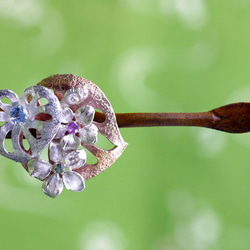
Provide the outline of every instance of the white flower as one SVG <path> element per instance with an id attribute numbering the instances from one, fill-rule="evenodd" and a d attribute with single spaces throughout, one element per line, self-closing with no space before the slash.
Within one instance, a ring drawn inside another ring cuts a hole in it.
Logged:
<path id="1" fill-rule="evenodd" d="M 70 106 L 77 104 L 84 99 L 87 95 L 87 89 L 83 87 L 79 89 L 71 89 L 66 92 L 63 100 L 61 103 L 62 109 L 62 113 L 61 124 L 58 132 L 54 139 L 61 139 L 60 143 L 64 151 L 68 151 L 77 149 L 82 142 L 87 145 L 91 144 L 95 144 L 97 142 L 98 128 L 92 123 L 94 118 L 95 113 L 95 109 L 91 106 L 87 105 L 79 107 L 74 113 Z"/>
<path id="2" fill-rule="evenodd" d="M 78 173 L 72 170 L 76 169 L 85 164 L 86 160 L 86 152 L 82 149 L 73 151 L 64 155 L 59 162 L 54 163 L 53 165 L 46 161 L 39 159 L 31 159 L 27 164 L 30 175 L 38 179 L 43 180 L 43 192 L 47 195 L 53 198 L 57 197 L 63 190 L 63 185 L 67 189 L 73 191 L 78 192 L 82 191 L 85 187 L 85 182 L 82 176 Z"/>

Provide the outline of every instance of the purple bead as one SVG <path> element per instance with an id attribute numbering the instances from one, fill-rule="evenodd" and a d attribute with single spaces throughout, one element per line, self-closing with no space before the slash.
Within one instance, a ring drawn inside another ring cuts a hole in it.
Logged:
<path id="1" fill-rule="evenodd" d="M 76 134 L 78 132 L 79 128 L 79 126 L 74 122 L 72 122 L 68 124 L 68 126 L 67 131 L 71 134 Z"/>

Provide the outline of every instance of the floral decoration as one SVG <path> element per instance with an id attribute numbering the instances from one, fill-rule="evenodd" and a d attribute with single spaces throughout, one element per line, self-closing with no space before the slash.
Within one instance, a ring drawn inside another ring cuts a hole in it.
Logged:
<path id="1" fill-rule="evenodd" d="M 59 101 L 53 93 L 47 88 L 40 86 L 34 86 L 25 90 L 20 99 L 18 97 L 15 93 L 9 90 L 0 90 L 0 107 L 2 111 L 0 113 L 0 121 L 4 123 L 0 129 L 0 154 L 17 162 L 25 163 L 30 159 L 34 157 L 38 157 L 46 146 L 51 142 L 58 130 L 61 118 L 61 107 Z M 13 152 L 8 152 L 5 146 L 5 140 L 9 133 L 11 135 Z M 30 147 L 29 150 L 25 150 L 23 143 L 23 136 L 28 142 Z M 42 98 L 47 102 L 44 105 L 39 102 Z M 3 99 L 7 99 L 11 104 L 5 103 L 4 104 Z M 40 119 L 41 114 L 48 119 Z M 35 135 L 31 132 L 35 132 Z"/>

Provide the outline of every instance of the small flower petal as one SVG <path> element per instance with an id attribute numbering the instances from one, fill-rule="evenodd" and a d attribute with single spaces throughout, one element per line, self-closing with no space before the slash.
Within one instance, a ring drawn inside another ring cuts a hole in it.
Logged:
<path id="1" fill-rule="evenodd" d="M 93 121 L 95 113 L 95 109 L 93 107 L 86 105 L 87 106 L 83 106 L 76 110 L 75 114 L 76 120 L 79 124 L 80 123 L 84 125 L 87 125 L 91 123 Z"/>
<path id="2" fill-rule="evenodd" d="M 76 88 L 70 89 L 65 93 L 64 98 L 65 103 L 67 103 L 69 105 L 73 105 L 77 104 L 87 97 L 88 93 L 88 90 L 86 85 L 85 84 L 80 88 Z"/>
<path id="3" fill-rule="evenodd" d="M 62 110 L 61 124 L 62 123 L 67 123 L 71 122 L 74 116 L 74 115 L 73 111 L 69 108 L 68 107 L 64 107 Z"/>
<path id="4" fill-rule="evenodd" d="M 50 160 L 52 160 L 54 162 L 62 162 L 63 154 L 62 148 L 59 142 L 53 142 L 53 140 L 50 144 L 49 151 L 49 156 Z"/>
<path id="5" fill-rule="evenodd" d="M 69 134 L 65 136 L 60 140 L 60 144 L 62 148 L 62 150 L 66 152 L 69 151 L 78 149 L 80 146 L 81 141 L 80 140 L 78 137 L 72 134 Z"/>
<path id="6" fill-rule="evenodd" d="M 85 183 L 83 177 L 79 174 L 76 172 L 72 171 L 68 171 L 64 173 L 62 177 L 63 181 L 63 183 L 66 189 L 73 191 L 78 192 L 82 191 L 85 187 Z"/>
<path id="7" fill-rule="evenodd" d="M 98 132 L 98 128 L 93 124 L 86 126 L 85 127 L 80 129 L 79 132 L 80 137 L 83 142 L 88 145 L 93 144 L 95 144 L 97 141 Z"/>
<path id="8" fill-rule="evenodd" d="M 63 190 L 63 183 L 62 179 L 58 174 L 54 174 L 48 177 L 48 178 L 44 180 L 42 188 L 44 193 L 50 197 L 54 198 L 58 196 Z"/>
<path id="9" fill-rule="evenodd" d="M 69 153 L 65 156 L 65 163 L 66 167 L 70 168 L 71 169 L 76 169 L 82 167 L 86 162 L 87 157 L 86 153 L 84 149 L 80 149 L 80 150 L 73 151 Z"/>
<path id="10" fill-rule="evenodd" d="M 58 139 L 64 136 L 67 130 L 67 127 L 69 126 L 62 124 L 61 124 L 55 137 L 55 139 Z"/>
<path id="11" fill-rule="evenodd" d="M 28 165 L 28 170 L 31 176 L 36 178 L 40 180 L 44 180 L 50 173 L 51 172 L 52 166 L 49 162 L 39 159 L 32 159 L 28 162 L 27 167 Z"/>

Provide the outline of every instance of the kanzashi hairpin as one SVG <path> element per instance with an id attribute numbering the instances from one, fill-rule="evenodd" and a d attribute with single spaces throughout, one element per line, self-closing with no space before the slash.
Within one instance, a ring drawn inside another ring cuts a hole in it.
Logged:
<path id="1" fill-rule="evenodd" d="M 119 127 L 181 126 L 196 126 L 209 128 L 231 133 L 241 133 L 250 131 L 250 103 L 242 103 L 230 104 L 207 112 L 197 113 L 134 113 L 115 114 L 111 105 L 103 92 L 92 82 L 83 78 L 72 75 L 55 75 L 41 81 L 38 85 L 25 90 L 20 100 L 14 92 L 7 90 L 0 90 L 0 121 L 4 122 L 0 129 L 0 154 L 13 160 L 21 163 L 31 176 L 43 181 L 42 187 L 45 194 L 51 197 L 56 197 L 62 192 L 63 188 L 78 192 L 85 188 L 85 181 L 101 173 L 115 162 L 123 152 L 127 145 L 120 134 Z M 95 145 L 99 132 L 115 146 L 109 150 L 101 149 Z M 86 149 L 98 159 L 96 164 L 87 164 Z M 11 138 L 13 146 L 13 152 L 8 152 L 5 146 L 5 138 Z M 45 147 L 49 147 L 47 160 L 41 159 L 41 154 Z M 22 145 L 25 138 L 31 146 L 28 150 Z M 2 98 L 7 98 L 11 101 L 11 105 L 2 102 Z M 46 99 L 46 105 L 41 101 Z M 103 112 L 96 112 L 96 109 Z"/>

